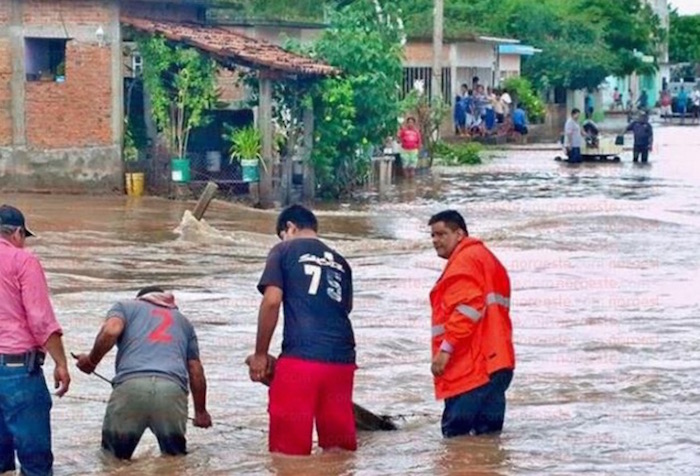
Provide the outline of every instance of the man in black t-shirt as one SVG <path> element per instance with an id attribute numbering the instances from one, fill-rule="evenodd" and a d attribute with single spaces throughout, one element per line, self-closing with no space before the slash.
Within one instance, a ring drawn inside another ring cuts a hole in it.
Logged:
<path id="1" fill-rule="evenodd" d="M 251 381 L 265 381 L 272 376 L 273 359 L 268 356 L 270 342 L 277 324 L 280 305 L 284 305 L 284 323 L 282 352 L 275 366 L 269 394 L 270 431 L 269 438 L 269 451 L 292 455 L 307 455 L 311 453 L 313 425 L 315 420 L 320 445 L 323 449 L 338 448 L 354 451 L 357 447 L 352 395 L 355 366 L 355 341 L 349 314 L 352 309 L 352 274 L 350 266 L 342 256 L 319 240 L 317 234 L 318 224 L 315 215 L 303 206 L 293 205 L 284 210 L 278 217 L 277 234 L 282 241 L 270 251 L 257 289 L 264 295 L 260 306 L 255 354 L 248 358 Z"/>

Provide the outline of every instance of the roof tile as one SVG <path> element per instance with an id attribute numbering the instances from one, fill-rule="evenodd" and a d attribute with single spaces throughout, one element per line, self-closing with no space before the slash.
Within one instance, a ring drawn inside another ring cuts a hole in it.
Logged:
<path id="1" fill-rule="evenodd" d="M 295 74 L 315 76 L 327 76 L 340 73 L 337 69 L 308 57 L 289 52 L 278 46 L 263 40 L 251 38 L 244 35 L 220 28 L 189 24 L 122 17 L 121 23 L 130 26 L 139 31 L 154 34 L 160 34 L 170 40 L 183 43 L 211 54 L 220 58 L 227 58 L 238 64 L 249 67 L 272 70 L 290 74 Z"/>

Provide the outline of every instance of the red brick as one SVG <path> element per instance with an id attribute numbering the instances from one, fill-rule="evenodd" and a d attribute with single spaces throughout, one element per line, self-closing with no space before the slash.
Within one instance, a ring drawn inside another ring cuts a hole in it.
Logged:
<path id="1" fill-rule="evenodd" d="M 405 57 L 408 62 L 414 61 L 419 62 L 428 63 L 432 62 L 433 54 L 433 47 L 431 43 L 427 42 L 410 42 L 405 46 L 404 53 Z M 449 62 L 449 45 L 443 45 L 443 51 L 442 58 L 443 62 Z"/>
<path id="2" fill-rule="evenodd" d="M 217 77 L 217 88 L 220 94 L 219 99 L 221 102 L 228 103 L 232 103 L 236 101 L 240 101 L 245 99 L 245 90 L 242 84 L 240 84 L 240 73 L 222 68 L 218 70 Z"/>
<path id="3" fill-rule="evenodd" d="M 110 22 L 110 10 L 108 2 L 104 1 L 86 0 L 24 0 L 23 13 L 23 21 L 25 25 L 59 25 L 66 24 L 79 25 L 106 24 Z"/>
<path id="4" fill-rule="evenodd" d="M 6 38 L 0 38 L 0 75 L 11 75 L 12 71 L 12 66 L 11 49 L 10 40 Z"/>
<path id="5" fill-rule="evenodd" d="M 112 121 L 111 53 L 110 48 L 72 42 L 68 42 L 66 53 L 66 79 L 65 83 L 45 82 L 26 82 L 25 120 L 28 146 L 46 149 L 110 145 L 112 141 Z"/>
<path id="6" fill-rule="evenodd" d="M 9 39 L 0 38 L 0 146 L 12 144 L 12 119 L 11 114 L 12 102 L 11 89 L 10 85 L 12 72 L 12 63 Z"/>
<path id="7" fill-rule="evenodd" d="M 0 0 L 0 25 L 3 25 L 9 23 L 10 15 L 10 0 Z"/>

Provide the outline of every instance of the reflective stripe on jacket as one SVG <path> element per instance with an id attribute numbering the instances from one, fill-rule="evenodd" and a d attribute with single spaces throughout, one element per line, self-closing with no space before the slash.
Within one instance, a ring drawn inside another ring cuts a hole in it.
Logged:
<path id="1" fill-rule="evenodd" d="M 452 397 L 474 389 L 488 382 L 488 374 L 504 368 L 514 368 L 514 355 L 512 343 L 512 330 L 508 310 L 510 295 L 510 283 L 505 269 L 479 239 L 465 238 L 458 246 L 449 260 L 442 275 L 431 292 L 432 320 L 432 352 L 434 356 L 442 350 L 452 354 L 442 376 L 434 379 L 436 397 L 440 399 Z"/>

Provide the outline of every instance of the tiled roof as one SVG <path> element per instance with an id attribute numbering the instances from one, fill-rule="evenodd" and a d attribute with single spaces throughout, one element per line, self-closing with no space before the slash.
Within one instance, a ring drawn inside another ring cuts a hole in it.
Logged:
<path id="1" fill-rule="evenodd" d="M 339 73 L 338 69 L 304 56 L 289 52 L 278 46 L 262 40 L 252 38 L 220 28 L 181 23 L 121 17 L 121 23 L 143 32 L 161 34 L 167 39 L 185 44 L 206 52 L 220 59 L 228 60 L 244 66 L 261 69 L 267 69 L 292 74 L 319 76 L 326 76 Z"/>

